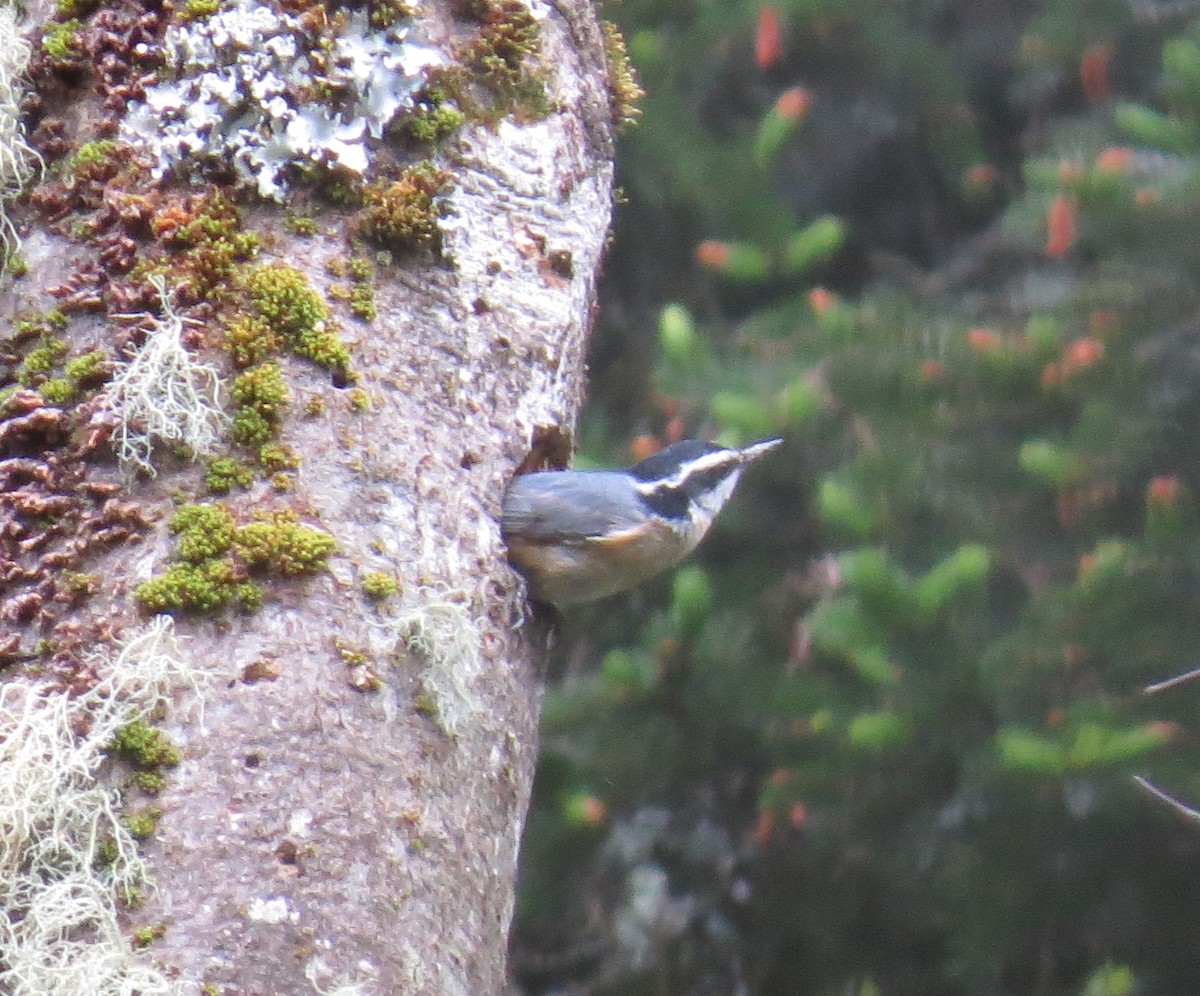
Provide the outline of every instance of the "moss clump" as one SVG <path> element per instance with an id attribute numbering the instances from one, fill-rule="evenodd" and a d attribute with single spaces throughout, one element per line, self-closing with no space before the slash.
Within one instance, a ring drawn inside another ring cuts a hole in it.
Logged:
<path id="1" fill-rule="evenodd" d="M 282 410 L 288 399 L 287 388 L 277 363 L 262 363 L 236 376 L 230 393 L 235 407 L 232 423 L 232 437 L 238 444 L 259 448 L 275 436 Z"/>
<path id="2" fill-rule="evenodd" d="M 300 464 L 300 460 L 290 448 L 276 443 L 267 443 L 258 450 L 259 461 L 268 473 L 274 473 L 297 469 Z"/>
<path id="3" fill-rule="evenodd" d="M 288 212 L 284 219 L 284 227 L 293 234 L 306 237 L 315 235 L 318 230 L 316 221 L 312 217 Z"/>
<path id="4" fill-rule="evenodd" d="M 238 530 L 235 540 L 235 550 L 251 568 L 285 576 L 311 574 L 323 568 L 336 547 L 333 537 L 323 530 L 299 524 L 294 513 L 284 510 L 272 513 L 268 518 L 249 523 Z"/>
<path id="5" fill-rule="evenodd" d="M 460 47 L 453 64 L 431 74 L 433 85 L 441 92 L 452 97 L 468 116 L 494 122 L 508 113 L 527 120 L 545 117 L 551 110 L 546 90 L 546 71 L 536 62 L 541 53 L 541 37 L 536 19 L 520 0 L 466 0 L 458 4 L 457 15 L 478 21 L 481 27 L 475 37 Z"/>
<path id="6" fill-rule="evenodd" d="M 223 297 L 233 284 L 237 267 L 253 258 L 259 247 L 258 235 L 241 230 L 241 217 L 236 207 L 221 192 L 217 191 L 181 203 L 177 201 L 165 204 L 150 221 L 151 233 L 178 254 L 168 267 L 172 285 L 181 285 L 187 295 L 197 300 Z M 162 260 L 136 266 L 130 275 L 138 280 L 161 270 Z"/>
<path id="7" fill-rule="evenodd" d="M 325 268 L 334 277 L 349 277 L 351 281 L 349 286 L 338 284 L 330 287 L 328 293 L 330 297 L 346 301 L 352 314 L 359 319 L 370 322 L 377 316 L 372 280 L 374 268 L 370 260 L 364 257 L 353 257 L 348 260 L 331 260 Z"/>
<path id="8" fill-rule="evenodd" d="M 96 10 L 100 5 L 101 0 L 56 0 L 56 11 L 58 16 L 63 19 L 69 19 L 86 17 Z"/>
<path id="9" fill-rule="evenodd" d="M 218 503 L 183 506 L 169 525 L 180 538 L 175 554 L 180 559 L 161 574 L 138 586 L 134 594 L 141 607 L 148 612 L 207 612 L 232 604 L 251 612 L 261 607 L 263 595 L 260 585 L 247 576 L 252 571 L 263 575 L 288 576 L 310 574 L 324 567 L 336 545 L 331 535 L 319 529 L 299 524 L 296 515 L 287 509 L 275 512 L 238 527 L 228 509 Z"/>
<path id="10" fill-rule="evenodd" d="M 215 560 L 200 564 L 182 563 L 173 564 L 162 574 L 142 583 L 135 591 L 135 597 L 143 611 L 153 613 L 183 611 L 188 612 L 209 612 L 233 603 L 246 611 L 254 611 L 262 605 L 262 593 L 258 586 L 240 574 L 233 563 L 226 560 Z"/>
<path id="11" fill-rule="evenodd" d="M 220 556 L 229 550 L 233 543 L 236 524 L 232 515 L 226 507 L 217 503 L 183 505 L 175 514 L 168 525 L 169 530 L 177 535 L 176 554 L 181 560 L 191 564 L 199 564 Z"/>
<path id="12" fill-rule="evenodd" d="M 111 140 L 105 139 L 85 143 L 67 160 L 66 170 L 71 179 L 77 184 L 82 183 L 103 182 L 112 178 L 119 171 L 122 160 L 128 156 L 129 148 Z"/>
<path id="13" fill-rule="evenodd" d="M 53 370 L 65 357 L 68 347 L 62 340 L 51 336 L 43 335 L 39 343 L 27 353 L 18 367 L 16 373 L 17 379 L 22 385 L 29 386 L 36 377 L 43 376 Z"/>
<path id="14" fill-rule="evenodd" d="M 25 276 L 28 271 L 28 265 L 23 255 L 15 251 L 8 252 L 0 269 L 0 273 L 6 272 L 14 278 L 20 278 Z"/>
<path id="15" fill-rule="evenodd" d="M 66 328 L 69 318 L 58 308 L 53 308 L 43 313 L 37 314 L 24 314 L 17 318 L 13 325 L 13 338 L 19 341 L 23 341 L 37 336 L 50 337 Z"/>
<path id="16" fill-rule="evenodd" d="M 253 472 L 234 457 L 212 457 L 206 465 L 205 480 L 205 489 L 212 494 L 227 494 L 235 487 L 246 489 L 250 487 L 253 481 Z"/>
<path id="17" fill-rule="evenodd" d="M 349 309 L 354 316 L 365 321 L 372 321 L 377 316 L 369 261 L 363 260 L 352 260 L 351 274 L 353 281 L 349 297 Z M 352 264 L 356 263 L 366 263 L 367 267 L 365 275 L 360 276 Z"/>
<path id="18" fill-rule="evenodd" d="M 55 378 L 46 381 L 39 386 L 38 390 L 42 397 L 49 405 L 56 406 L 66 405 L 75 399 L 76 393 L 75 385 L 66 378 Z"/>
<path id="19" fill-rule="evenodd" d="M 163 815 L 163 811 L 157 807 L 150 807 L 137 813 L 130 813 L 121 817 L 121 822 L 129 832 L 131 836 L 138 840 L 147 840 L 153 836 Z"/>
<path id="20" fill-rule="evenodd" d="M 436 198 L 450 188 L 450 175 L 434 166 L 431 162 L 425 161 L 407 167 L 397 181 L 382 181 L 371 184 L 365 189 L 365 206 L 357 217 L 357 230 L 362 236 L 383 247 L 404 253 L 425 247 L 440 253 L 439 211 Z"/>
<path id="21" fill-rule="evenodd" d="M 73 60 L 81 54 L 81 47 L 79 35 L 84 26 L 81 21 L 75 18 L 71 18 L 65 21 L 48 25 L 42 37 L 42 46 L 47 55 L 56 62 Z"/>
<path id="22" fill-rule="evenodd" d="M 220 0 L 187 0 L 183 8 L 182 15 L 185 20 L 194 20 L 206 18 L 216 13 L 220 8 Z"/>
<path id="23" fill-rule="evenodd" d="M 344 372 L 348 370 L 350 361 L 349 351 L 338 335 L 324 303 L 301 271 L 281 263 L 250 268 L 243 274 L 242 283 L 249 296 L 253 315 L 263 321 L 284 347 L 329 369 Z"/>
<path id="24" fill-rule="evenodd" d="M 97 575 L 93 574 L 70 571 L 63 571 L 58 574 L 59 587 L 64 591 L 79 596 L 91 594 L 97 589 Z"/>
<path id="25" fill-rule="evenodd" d="M 447 95 L 439 87 L 431 86 L 424 89 L 414 102 L 414 107 L 401 121 L 401 127 L 416 140 L 430 143 L 434 143 L 457 130 L 462 126 L 466 118 L 462 111 L 448 103 Z"/>
<path id="26" fill-rule="evenodd" d="M 402 0 L 370 0 L 369 6 L 369 18 L 371 26 L 377 29 L 382 29 L 390 27 L 402 20 L 413 16 L 413 8 Z"/>
<path id="27" fill-rule="evenodd" d="M 164 776 L 155 771 L 137 771 L 130 779 L 129 783 L 148 795 L 158 795 L 165 787 L 166 782 Z"/>
<path id="28" fill-rule="evenodd" d="M 300 525 L 290 512 L 275 512 L 269 521 L 261 521 L 248 524 L 239 531 L 237 539 L 237 550 L 251 566 L 284 575 L 296 575 L 312 573 L 324 567 L 329 555 L 336 549 L 336 543 L 329 534 L 316 528 Z"/>
<path id="29" fill-rule="evenodd" d="M 108 747 L 109 751 L 119 756 L 128 763 L 146 772 L 156 768 L 176 766 L 181 760 L 179 751 L 160 730 L 141 720 L 135 720 L 118 729 Z"/>
<path id="30" fill-rule="evenodd" d="M 226 347 L 235 365 L 239 367 L 247 367 L 259 362 L 278 351 L 281 345 L 279 338 L 266 320 L 259 316 L 247 315 L 239 315 L 230 322 L 226 330 Z"/>
<path id="31" fill-rule="evenodd" d="M 78 387 L 84 387 L 93 386 L 107 380 L 109 373 L 107 352 L 103 350 L 96 350 L 68 360 L 64 366 L 64 373 L 67 379 L 71 381 Z"/>
<path id="32" fill-rule="evenodd" d="M 165 935 L 166 929 L 166 923 L 157 923 L 136 928 L 132 933 L 131 938 L 134 948 L 145 948 Z"/>
<path id="33" fill-rule="evenodd" d="M 29 386 L 38 383 L 37 390 L 49 405 L 64 405 L 76 400 L 83 389 L 97 385 L 108 378 L 107 353 L 99 350 L 67 361 L 63 368 L 64 376 L 45 380 L 38 384 L 42 377 L 59 364 L 66 352 L 66 345 L 56 338 L 44 338 L 24 359 L 17 372 L 17 379 L 22 385 Z"/>
<path id="34" fill-rule="evenodd" d="M 373 571 L 366 574 L 362 581 L 362 590 L 365 597 L 374 602 L 380 602 L 396 594 L 399 589 L 399 584 L 393 576 L 384 572 Z"/>
<path id="35" fill-rule="evenodd" d="M 601 19 L 600 26 L 603 33 L 606 58 L 609 74 L 609 89 L 613 123 L 618 132 L 625 130 L 636 123 L 641 113 L 638 104 L 645 96 L 629 58 L 625 42 L 619 28 L 611 22 Z"/>

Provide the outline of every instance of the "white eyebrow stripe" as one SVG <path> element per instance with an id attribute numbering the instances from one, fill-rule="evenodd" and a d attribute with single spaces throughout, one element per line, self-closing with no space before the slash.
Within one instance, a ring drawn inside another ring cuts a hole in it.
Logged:
<path id="1" fill-rule="evenodd" d="M 649 495 L 661 489 L 678 489 L 688 477 L 726 465 L 732 470 L 742 463 L 741 451 L 733 450 L 721 450 L 715 452 L 703 454 L 680 467 L 676 474 L 670 478 L 666 478 L 649 481 L 634 480 L 634 488 L 643 495 Z"/>

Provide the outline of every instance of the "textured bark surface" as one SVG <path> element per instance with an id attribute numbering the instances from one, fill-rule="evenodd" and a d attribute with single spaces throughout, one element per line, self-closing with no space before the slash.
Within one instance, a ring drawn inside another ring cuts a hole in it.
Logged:
<path id="1" fill-rule="evenodd" d="M 591 9 L 583 2 L 536 8 L 555 111 L 538 122 L 467 128 L 438 161 L 455 177 L 443 226 L 446 263 L 383 271 L 374 291 L 379 316 L 370 325 L 342 322 L 369 405 L 361 410 L 319 370 L 302 360 L 282 360 L 293 399 L 282 434 L 303 460 L 285 504 L 333 535 L 339 547 L 324 575 L 275 587 L 265 606 L 254 615 L 180 621 L 179 635 L 187 656 L 219 670 L 199 721 L 177 709 L 164 725 L 185 756 L 159 800 L 165 815 L 146 849 L 156 886 L 136 920 L 167 927 L 146 955 L 185 979 L 208 982 L 229 993 L 292 994 L 358 983 L 368 993 L 484 994 L 501 992 L 520 836 L 536 757 L 538 679 L 515 576 L 507 565 L 495 520 L 504 486 L 540 427 L 571 427 L 582 397 L 584 349 L 613 194 L 605 76 Z M 140 541 L 89 554 L 83 568 L 104 578 L 103 589 L 68 622 L 84 632 L 119 632 L 136 618 L 128 591 L 165 562 L 172 493 L 199 494 L 197 467 L 167 457 L 157 480 L 136 483 L 118 496 L 154 524 Z M 6 291 L 5 312 L 48 306 L 44 291 L 87 264 L 86 251 L 50 231 L 30 212 L 24 247 L 31 274 Z M 276 231 L 270 252 L 325 288 L 327 259 L 346 253 L 342 219 L 317 219 L 323 234 L 303 241 L 279 228 L 278 215 L 246 209 L 247 228 Z M 362 578 L 370 570 L 395 574 L 402 590 L 378 609 L 362 597 Z M 102 317 L 74 319 L 65 337 L 78 349 L 104 340 Z M 281 503 L 262 482 L 229 503 L 242 514 Z M 383 682 L 375 693 L 355 689 L 368 668 Z M 324 413 L 304 418 L 304 400 L 323 397 Z M 92 473 L 116 483 L 116 469 Z"/>

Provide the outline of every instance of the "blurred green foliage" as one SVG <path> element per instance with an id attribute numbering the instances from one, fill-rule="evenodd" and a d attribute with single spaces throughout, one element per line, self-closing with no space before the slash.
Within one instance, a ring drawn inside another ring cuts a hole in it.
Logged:
<path id="1" fill-rule="evenodd" d="M 626 191 L 608 283 L 608 317 L 596 346 L 596 397 L 580 434 L 593 461 L 621 462 L 621 441 L 703 433 L 734 443 L 780 434 L 788 443 L 752 470 L 697 557 L 666 581 L 598 607 L 565 630 L 565 673 L 545 696 L 543 760 L 526 837 L 513 969 L 531 994 L 576 983 L 595 993 L 1123 994 L 1200 992 L 1200 962 L 1187 913 L 1200 901 L 1200 831 L 1132 783 L 1136 772 L 1192 804 L 1200 799 L 1199 682 L 1146 696 L 1144 686 L 1196 667 L 1200 615 L 1200 20 L 1114 2 L 1014 4 L 626 0 L 608 13 L 621 21 L 649 96 L 619 159 Z M 669 890 L 634 889 L 633 864 L 665 869 Z M 663 813 L 641 851 L 630 842 L 648 813 Z"/>

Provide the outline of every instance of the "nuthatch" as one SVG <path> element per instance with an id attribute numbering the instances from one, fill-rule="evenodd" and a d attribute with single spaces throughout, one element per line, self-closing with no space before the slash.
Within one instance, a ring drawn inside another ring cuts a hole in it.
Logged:
<path id="1" fill-rule="evenodd" d="M 735 488 L 744 467 L 782 442 L 773 438 L 738 449 L 693 439 L 676 442 L 624 471 L 550 471 L 520 475 L 513 480 L 504 496 L 501 525 L 512 563 L 527 577 L 530 599 L 559 607 L 597 599 L 628 589 L 678 563 L 700 542 Z"/>

